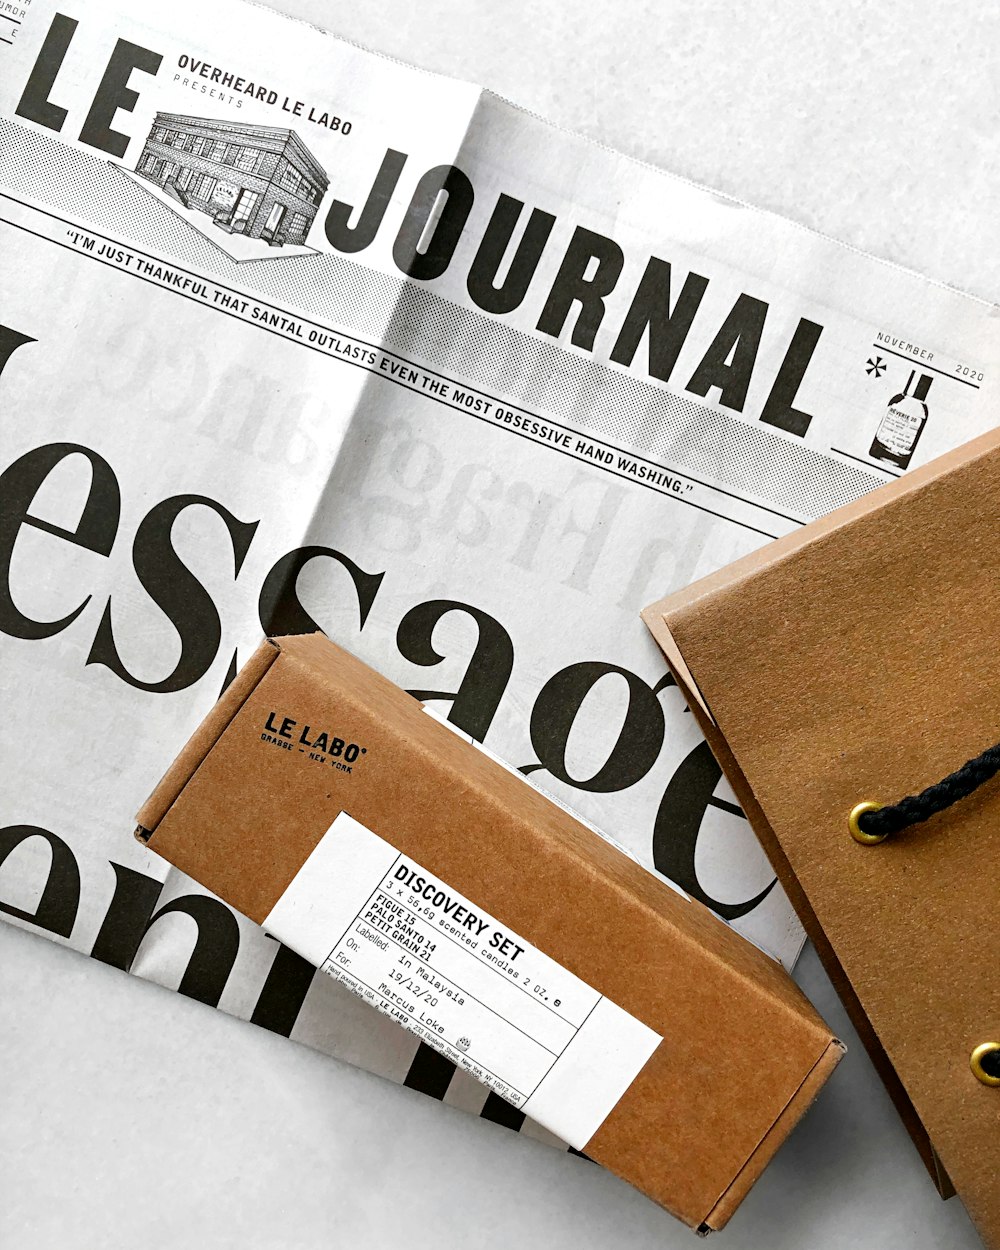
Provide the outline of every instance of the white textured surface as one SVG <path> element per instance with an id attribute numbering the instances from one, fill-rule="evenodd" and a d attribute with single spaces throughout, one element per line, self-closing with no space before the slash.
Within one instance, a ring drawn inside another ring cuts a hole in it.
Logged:
<path id="1" fill-rule="evenodd" d="M 632 1189 L 595 1166 L 403 1089 L 12 928 L 0 925 L 0 1245 L 11 1250 L 93 1250 L 238 1247 L 248 1250 L 325 1250 L 383 1246 L 411 1250 L 543 1248 L 547 1250 L 697 1250 L 696 1237 Z M 973 1250 L 979 1241 L 958 1201 L 941 1203 L 810 948 L 800 961 L 799 980 L 850 1049 L 825 1091 L 763 1176 L 718 1241 L 727 1250 Z"/>
<path id="2" fill-rule="evenodd" d="M 394 0 L 363 6 L 320 0 L 270 0 L 271 7 L 306 18 L 362 45 L 434 70 L 481 83 L 556 124 L 579 131 L 628 154 L 783 215 L 812 228 L 990 300 L 1000 299 L 1000 217 L 996 212 L 1000 180 L 996 135 L 1000 90 L 995 51 L 1000 41 L 1000 7 L 964 0 L 945 5 L 929 0 L 825 0 L 817 5 L 788 0 L 618 0 L 609 4 L 564 0 L 429 0 L 422 5 Z"/>
<path id="3" fill-rule="evenodd" d="M 452 1110 L 0 925 L 0 1245 L 14 1247 L 239 1247 L 472 1246 L 681 1248 L 699 1244 L 645 1199 L 597 1168 Z M 318 0 L 277 0 L 275 6 L 409 61 L 483 83 L 549 119 L 989 299 L 1000 296 L 1000 180 L 995 137 L 998 90 L 993 51 L 1000 41 L 1000 9 L 968 3 L 760 0 L 737 5 L 714 0 L 523 3 L 391 0 L 363 7 Z M 940 1203 L 857 1042 L 821 1098 L 721 1237 L 729 1250 L 964 1250 L 980 1245 L 958 1202 Z M 812 952 L 806 952 L 798 976 L 820 1009 L 850 1043 L 853 1036 Z"/>

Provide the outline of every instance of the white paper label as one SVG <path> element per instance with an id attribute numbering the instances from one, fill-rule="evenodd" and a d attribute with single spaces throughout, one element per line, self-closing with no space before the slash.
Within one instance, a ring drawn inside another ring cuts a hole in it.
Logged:
<path id="1" fill-rule="evenodd" d="M 345 812 L 339 814 L 263 923 L 267 932 L 346 985 L 574 1147 L 584 1148 L 663 1038 Z"/>
<path id="2" fill-rule="evenodd" d="M 904 456 L 910 454 L 924 418 L 922 414 L 906 412 L 890 406 L 882 419 L 876 435 L 877 440 L 888 450 L 897 455 Z"/>

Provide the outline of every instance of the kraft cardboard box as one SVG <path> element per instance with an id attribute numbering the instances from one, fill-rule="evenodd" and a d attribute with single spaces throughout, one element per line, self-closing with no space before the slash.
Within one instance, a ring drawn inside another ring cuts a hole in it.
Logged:
<path id="1" fill-rule="evenodd" d="M 523 780 L 429 716 L 417 701 L 319 634 L 267 640 L 251 658 L 139 813 L 137 835 L 149 846 L 567 1141 L 702 1232 L 721 1228 L 834 1068 L 844 1049 L 782 968 L 700 905 L 669 888 Z"/>
<path id="2" fill-rule="evenodd" d="M 1000 1077 L 977 1067 L 976 1055 L 1000 1050 L 1000 779 L 994 778 L 961 802 L 877 845 L 862 845 L 850 835 L 849 814 L 862 801 L 891 805 L 938 782 L 1000 739 L 1000 431 L 994 431 L 647 608 L 643 614 L 817 949 L 943 1197 L 958 1190 L 987 1246 L 1000 1248 Z"/>

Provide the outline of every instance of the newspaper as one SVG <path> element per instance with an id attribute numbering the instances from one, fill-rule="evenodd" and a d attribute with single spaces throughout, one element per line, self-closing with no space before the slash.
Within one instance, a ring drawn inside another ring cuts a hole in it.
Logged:
<path id="1" fill-rule="evenodd" d="M 323 629 L 617 839 L 649 869 L 669 878 L 791 966 L 802 932 L 638 616 L 640 607 L 990 427 L 999 351 L 995 308 L 549 126 L 482 89 L 405 67 L 238 0 L 58 5 L 52 0 L 0 4 L 0 609 L 4 696 L 0 908 L 6 919 L 101 960 L 542 1139 L 542 1131 L 133 841 L 133 812 L 263 634 Z"/>

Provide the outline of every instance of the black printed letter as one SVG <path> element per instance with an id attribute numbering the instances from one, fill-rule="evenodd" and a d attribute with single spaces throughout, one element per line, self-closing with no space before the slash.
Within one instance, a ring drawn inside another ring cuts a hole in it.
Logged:
<path id="1" fill-rule="evenodd" d="M 442 165 L 432 168 L 424 174 L 418 183 L 397 235 L 393 248 L 393 258 L 398 268 L 410 277 L 421 280 L 429 280 L 439 276 L 447 269 L 474 202 L 473 186 L 467 176 L 455 167 Z M 430 237 L 424 251 L 418 250 L 442 191 L 447 197 L 439 217 L 432 224 Z"/>
<path id="2" fill-rule="evenodd" d="M 362 251 L 372 243 L 383 220 L 385 213 L 408 155 L 392 149 L 388 149 L 357 223 L 353 228 L 348 225 L 348 221 L 354 210 L 353 206 L 337 200 L 330 206 L 325 223 L 325 231 L 329 243 L 339 251 L 347 253 Z"/>
<path id="3" fill-rule="evenodd" d="M 221 620 L 211 596 L 179 557 L 172 543 L 172 527 L 179 516 L 188 507 L 203 506 L 213 510 L 223 521 L 231 539 L 235 560 L 234 573 L 238 575 L 259 522 L 241 522 L 221 504 L 202 495 L 185 495 L 169 498 L 156 505 L 138 526 L 133 546 L 133 564 L 141 585 L 170 620 L 181 639 L 181 654 L 170 674 L 158 681 L 143 681 L 128 671 L 119 655 L 112 625 L 111 598 L 107 603 L 86 663 L 104 665 L 132 687 L 163 694 L 185 689 L 202 678 L 214 662 L 221 640 Z"/>
<path id="4" fill-rule="evenodd" d="M 22 526 L 29 526 L 106 557 L 111 553 L 119 522 L 121 498 L 119 485 L 111 466 L 95 452 L 81 445 L 61 442 L 37 448 L 19 458 L 0 477 L 0 631 L 14 637 L 37 640 L 54 636 L 70 625 L 91 601 L 89 595 L 67 615 L 56 621 L 39 622 L 23 614 L 15 605 L 10 581 L 11 563 L 18 534 Z M 48 475 L 66 459 L 78 455 L 84 457 L 90 464 L 90 482 L 77 525 L 72 529 L 66 529 L 31 514 L 29 508 Z"/>
<path id="5" fill-rule="evenodd" d="M 48 98 L 62 65 L 78 24 L 75 20 L 58 13 L 54 17 L 16 109 L 16 114 L 59 133 L 66 119 L 68 110 L 52 104 Z"/>
<path id="6" fill-rule="evenodd" d="M 531 713 L 530 724 L 531 742 L 540 762 L 520 768 L 525 775 L 543 769 L 560 780 L 583 790 L 595 793 L 609 793 L 629 788 L 644 777 L 658 757 L 664 738 L 664 716 L 655 691 L 637 675 L 622 667 L 599 661 L 574 663 L 556 673 L 540 690 Z M 590 778 L 580 779 L 571 776 L 567 770 L 566 752 L 571 732 L 584 701 L 599 682 L 611 674 L 623 678 L 627 686 L 628 701 L 624 719 L 603 765 Z"/>
<path id="7" fill-rule="evenodd" d="M 155 76 L 163 59 L 161 55 L 119 38 L 80 134 L 80 141 L 119 158 L 125 156 L 130 140 L 129 136 L 111 129 L 117 110 L 133 112 L 139 97 L 137 92 L 128 87 L 129 78 L 134 68 Z"/>
<path id="8" fill-rule="evenodd" d="M 624 266 L 624 256 L 619 245 L 611 239 L 577 226 L 562 262 L 537 324 L 537 329 L 554 337 L 559 336 L 574 303 L 579 302 L 581 308 L 572 332 L 571 340 L 573 344 L 586 350 L 593 350 L 594 341 L 605 311 L 604 299 L 613 289 Z M 594 259 L 599 263 L 592 277 L 584 277 Z"/>
<path id="9" fill-rule="evenodd" d="M 484 739 L 509 682 L 514 662 L 513 644 L 507 630 L 494 618 L 480 609 L 452 600 L 433 600 L 417 605 L 404 615 L 397 630 L 397 646 L 402 656 L 414 664 L 431 667 L 441 664 L 447 658 L 437 651 L 432 642 L 435 628 L 442 619 L 452 613 L 459 613 L 471 618 L 477 628 L 477 639 L 471 656 L 455 691 L 422 689 L 408 691 L 419 700 L 452 699 L 452 704 L 448 719 L 479 742 Z"/>
<path id="10" fill-rule="evenodd" d="M 704 817 L 710 805 L 738 817 L 743 815 L 734 805 L 715 796 L 714 792 L 721 778 L 722 771 L 706 742 L 700 742 L 682 762 L 673 775 L 663 795 L 654 824 L 652 851 L 655 868 L 728 921 L 732 921 L 746 915 L 762 903 L 776 885 L 775 879 L 753 898 L 739 903 L 725 903 L 711 897 L 699 882 L 696 869 L 697 845 Z"/>
<path id="11" fill-rule="evenodd" d="M 494 283 L 524 206 L 522 202 L 505 194 L 501 194 L 469 272 L 466 287 L 479 308 L 494 314 L 505 314 L 520 306 L 537 268 L 539 261 L 556 219 L 553 215 L 536 208 L 531 211 L 523 236 L 508 267 L 507 276 L 499 287 Z"/>
<path id="12" fill-rule="evenodd" d="M 742 411 L 746 398 L 760 343 L 768 307 L 766 303 L 742 293 L 685 388 L 692 393 L 704 397 L 712 387 L 721 388 L 719 403 L 736 411 Z"/>
<path id="13" fill-rule="evenodd" d="M 707 279 L 695 273 L 688 273 L 673 310 L 670 305 L 671 264 L 651 256 L 610 357 L 616 363 L 629 366 L 648 327 L 649 333 L 649 375 L 668 382 L 708 284 Z"/>
<path id="14" fill-rule="evenodd" d="M 823 329 L 820 325 L 805 319 L 800 320 L 759 419 L 798 436 L 804 436 L 812 419 L 812 415 L 794 408 L 794 401 Z"/>

